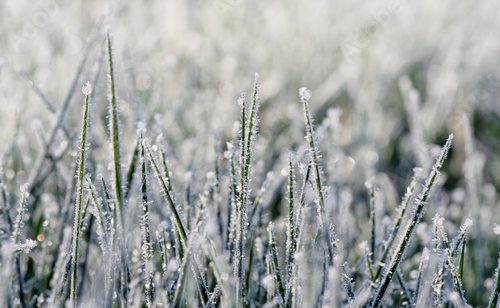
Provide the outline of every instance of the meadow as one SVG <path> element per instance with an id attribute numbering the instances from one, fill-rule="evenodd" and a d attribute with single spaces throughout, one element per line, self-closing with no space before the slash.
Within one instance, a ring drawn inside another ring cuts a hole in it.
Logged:
<path id="1" fill-rule="evenodd" d="M 372 1 L 256 1 L 230 0 L 149 2 L 75 1 L 46 0 L 35 4 L 24 0 L 0 2 L 0 279 L 0 307 L 500 307 L 500 198 L 500 69 L 500 4 L 495 1 Z"/>

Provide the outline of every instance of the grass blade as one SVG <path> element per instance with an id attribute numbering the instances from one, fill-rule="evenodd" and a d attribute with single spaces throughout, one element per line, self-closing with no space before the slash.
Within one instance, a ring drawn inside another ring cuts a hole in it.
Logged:
<path id="1" fill-rule="evenodd" d="M 147 175 L 147 170 L 144 146 L 142 140 L 142 133 L 139 139 L 141 150 L 140 148 L 141 170 L 141 181 L 142 203 L 143 212 L 142 221 L 143 236 L 142 243 L 142 250 L 141 248 L 143 263 L 143 275 L 145 275 L 144 287 L 145 303 L 147 307 L 151 307 L 153 304 L 153 278 L 152 263 L 151 263 L 153 251 L 152 251 L 150 230 L 149 221 L 149 203 L 148 198 Z"/>
<path id="2" fill-rule="evenodd" d="M 127 200 L 130 193 L 131 188 L 134 174 L 135 172 L 137 161 L 139 154 L 139 146 L 140 140 L 138 139 L 135 145 L 129 165 L 127 170 L 126 181 L 125 196 L 125 200 Z"/>
<path id="3" fill-rule="evenodd" d="M 85 156 L 87 133 L 88 117 L 89 97 L 91 93 L 91 87 L 88 81 L 82 89 L 82 91 L 85 97 L 85 104 L 83 114 L 80 144 L 80 149 L 79 162 L 77 174 L 78 179 L 76 201 L 75 203 L 74 216 L 73 235 L 71 261 L 72 259 L 71 270 L 70 295 L 71 302 L 73 307 L 77 307 L 76 290 L 76 283 L 78 271 L 79 244 L 80 236 L 81 210 L 83 195 L 83 184 L 85 169 Z"/>
<path id="4" fill-rule="evenodd" d="M 243 252 L 244 245 L 243 241 L 244 235 L 244 227 L 246 223 L 245 216 L 245 188 L 246 190 L 245 175 L 246 141 L 246 97 L 244 93 L 238 98 L 238 102 L 241 106 L 240 133 L 240 180 L 236 213 L 236 233 L 233 257 L 234 259 L 233 263 L 235 276 L 237 280 L 236 287 L 237 302 L 245 303 L 245 294 L 243 269 L 244 259 L 244 250 Z"/>
<path id="5" fill-rule="evenodd" d="M 166 198 L 169 205 L 171 211 L 174 217 L 176 226 L 180 236 L 185 246 L 185 242 L 187 241 L 187 233 L 179 211 L 174 201 L 168 188 L 168 184 L 166 182 L 152 153 L 150 146 L 146 144 L 145 146 L 149 160 L 163 192 Z"/>
<path id="6" fill-rule="evenodd" d="M 316 200 L 318 207 L 318 213 L 320 228 L 322 228 L 325 214 L 324 207 L 324 199 L 321 176 L 321 173 L 318 160 L 320 156 L 319 151 L 315 143 L 314 138 L 314 133 L 313 122 L 312 117 L 309 110 L 309 101 L 311 97 L 311 93 L 309 89 L 305 88 L 300 88 L 299 93 L 300 99 L 303 105 L 305 122 L 306 128 L 306 139 L 308 143 L 310 160 L 311 167 L 314 175 L 314 179 L 316 194 Z"/>
<path id="7" fill-rule="evenodd" d="M 459 261 L 459 268 L 458 270 L 459 278 L 462 282 L 463 280 L 463 271 L 464 267 L 465 251 L 466 241 L 467 243 L 467 241 L 465 237 L 464 240 L 462 242 L 462 246 L 461 253 Z"/>
<path id="8" fill-rule="evenodd" d="M 117 234 L 118 236 L 117 243 L 120 250 L 121 265 L 120 272 L 120 282 L 119 286 L 122 301 L 126 301 L 128 294 L 128 284 L 130 277 L 127 252 L 126 253 L 127 240 L 125 232 L 124 202 L 123 183 L 121 165 L 119 114 L 119 108 L 117 102 L 116 95 L 114 71 L 113 53 L 111 32 L 108 28 L 106 35 L 106 46 L 108 59 L 109 83 L 109 126 L 113 156 L 114 195 L 116 202 L 116 206 L 115 210 L 117 223 Z"/>
<path id="9" fill-rule="evenodd" d="M 295 201 L 294 193 L 295 187 L 295 173 L 292 155 L 290 155 L 289 158 L 288 190 L 288 213 L 287 236 L 286 253 L 287 259 L 286 286 L 287 284 L 286 291 L 284 300 L 286 306 L 290 306 L 291 302 L 291 286 L 293 278 L 294 267 L 295 259 L 295 255 L 297 248 L 297 229 L 295 213 L 296 210 L 294 205 Z"/>
<path id="10" fill-rule="evenodd" d="M 418 302 L 418 297 L 420 292 L 419 292 L 422 286 L 422 278 L 423 272 L 427 266 L 429 261 L 429 250 L 426 248 L 424 248 L 419 265 L 417 277 L 416 281 L 416 285 L 414 295 L 413 302 L 416 303 Z"/>
<path id="11" fill-rule="evenodd" d="M 371 227 L 370 248 L 370 263 L 373 264 L 375 263 L 376 245 L 376 219 L 375 206 L 376 198 L 375 193 L 376 187 L 372 184 L 371 183 L 369 188 L 370 210 L 370 217 Z"/>
<path id="12" fill-rule="evenodd" d="M 18 213 L 15 220 L 14 225 L 12 236 L 12 240 L 17 247 L 14 253 L 15 270 L 17 279 L 18 287 L 18 297 L 21 307 L 26 307 L 26 304 L 24 292 L 24 280 L 21 268 L 20 250 L 19 247 L 21 244 L 21 237 L 23 233 L 26 208 L 27 203 L 29 194 L 27 190 L 29 185 L 25 185 L 21 187 L 21 195 L 19 203 Z"/>
<path id="13" fill-rule="evenodd" d="M 106 39 L 108 60 L 109 80 L 109 103 L 110 121 L 109 125 L 113 155 L 114 187 L 115 198 L 116 198 L 118 222 L 120 227 L 123 228 L 123 195 L 122 178 L 121 167 L 120 144 L 120 138 L 118 108 L 116 97 L 115 83 L 114 74 L 113 53 L 111 36 L 111 32 L 108 30 L 106 34 Z"/>
<path id="14" fill-rule="evenodd" d="M 497 304 L 500 293 L 500 256 L 499 258 L 497 267 L 495 271 L 495 286 L 491 293 L 488 306 L 489 308 L 493 308 L 497 307 Z"/>
<path id="15" fill-rule="evenodd" d="M 283 301 L 284 301 L 285 295 L 285 287 L 282 279 L 282 275 L 279 267 L 277 247 L 276 246 L 276 242 L 274 236 L 274 223 L 270 222 L 268 227 L 269 239 L 269 244 L 271 252 L 271 263 L 273 270 L 274 268 L 274 273 L 275 281 L 277 285 L 277 289 L 279 294 Z"/>

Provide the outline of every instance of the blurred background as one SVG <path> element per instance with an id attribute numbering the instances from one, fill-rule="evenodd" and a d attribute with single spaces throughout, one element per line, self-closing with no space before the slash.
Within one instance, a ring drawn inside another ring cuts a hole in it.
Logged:
<path id="1" fill-rule="evenodd" d="M 305 85 L 313 91 L 312 107 L 319 113 L 335 105 L 343 110 L 343 123 L 351 126 L 345 140 L 366 137 L 379 153 L 406 132 L 409 113 L 405 106 L 400 81 L 407 78 L 406 88 L 419 96 L 415 105 L 423 140 L 431 142 L 451 131 L 460 130 L 459 115 L 467 112 L 490 151 L 498 148 L 498 121 L 500 106 L 496 98 L 500 90 L 499 54 L 500 4 L 496 1 L 439 1 L 422 1 L 416 4 L 405 1 L 272 1 L 213 0 L 207 1 L 137 1 L 125 4 L 120 1 L 38 1 L 8 0 L 0 2 L 0 99 L 1 143 L 9 142 L 17 122 L 30 123 L 19 128 L 22 133 L 33 136 L 33 130 L 46 130 L 54 116 L 31 86 L 31 79 L 56 106 L 61 104 L 89 42 L 93 41 L 82 79 L 91 79 L 101 53 L 104 28 L 108 25 L 114 33 L 118 86 L 124 118 L 144 120 L 156 112 L 162 113 L 166 126 L 176 121 L 186 126 L 183 132 L 192 135 L 206 133 L 206 128 L 230 131 L 237 114 L 236 98 L 241 91 L 250 91 L 254 72 L 261 74 L 263 103 L 263 135 L 279 129 L 300 112 L 296 89 Z M 296 125 L 287 137 L 301 135 L 302 128 Z M 105 92 L 97 96 L 98 108 L 105 105 Z M 70 111 L 67 117 L 78 119 L 79 112 Z M 71 103 L 70 110 L 81 108 L 78 103 Z M 204 121 L 180 121 L 187 117 Z"/>
<path id="2" fill-rule="evenodd" d="M 403 193 L 414 166 L 430 167 L 436 152 L 451 132 L 455 134 L 455 142 L 442 185 L 449 193 L 431 213 L 439 212 L 453 223 L 460 224 L 465 216 L 473 217 L 481 247 L 488 247 L 479 264 L 485 279 L 491 274 L 496 262 L 498 238 L 493 232 L 496 223 L 500 223 L 497 196 L 500 185 L 500 4 L 497 0 L 430 1 L 287 0 L 271 1 L 256 0 L 120 1 L 5 0 L 0 2 L 0 148 L 6 176 L 20 184 L 27 180 L 26 175 L 56 119 L 58 111 L 66 97 L 71 101 L 63 123 L 70 132 L 77 133 L 83 104 L 80 85 L 100 75 L 93 104 L 92 160 L 109 161 L 107 142 L 107 98 L 106 67 L 102 68 L 105 29 L 109 26 L 113 34 L 117 85 L 122 121 L 123 150 L 128 156 L 133 149 L 138 121 L 145 122 L 157 138 L 164 140 L 181 184 L 187 171 L 204 176 L 213 167 L 206 149 L 216 143 L 222 146 L 234 136 L 239 109 L 236 99 L 242 90 L 251 95 L 254 72 L 260 73 L 262 106 L 260 134 L 257 144 L 257 177 L 276 167 L 288 151 L 300 149 L 304 134 L 302 107 L 298 101 L 298 89 L 306 85 L 312 92 L 311 106 L 317 127 L 325 172 L 335 184 L 352 190 L 353 204 L 366 201 L 365 181 L 373 177 L 379 180 L 390 205 Z M 76 138 L 67 138 L 60 132 L 55 153 L 69 146 L 74 156 Z M 68 93 L 80 63 L 84 69 L 73 94 Z M 471 277 L 467 286 L 486 287 Z"/>
<path id="3" fill-rule="evenodd" d="M 108 25 L 114 34 L 117 90 L 121 103 L 123 135 L 129 144 L 134 139 L 137 121 L 155 122 L 166 129 L 165 138 L 171 143 L 193 138 L 201 141 L 217 132 L 225 140 L 231 138 L 239 107 L 235 101 L 241 91 L 251 92 L 254 72 L 259 72 L 262 83 L 262 119 L 261 136 L 273 142 L 263 148 L 263 156 L 269 158 L 303 140 L 302 119 L 297 89 L 306 85 L 313 93 L 311 104 L 318 124 L 328 117 L 328 110 L 334 107 L 342 124 L 334 133 L 338 137 L 322 144 L 328 149 L 349 146 L 350 155 L 376 156 L 378 169 L 405 162 L 407 168 L 401 171 L 406 175 L 417 157 L 425 156 L 427 145 L 442 142 L 448 133 L 455 132 L 458 151 L 464 151 L 464 121 L 470 122 L 477 143 L 475 147 L 484 155 L 486 175 L 498 188 L 500 169 L 500 104 L 497 98 L 500 93 L 500 40 L 500 3 L 496 1 L 448 1 L 411 3 L 407 1 L 273 1 L 212 0 L 208 1 L 137 1 L 125 4 L 120 1 L 37 1 L 9 0 L 0 2 L 0 143 L 5 151 L 9 150 L 14 136 L 31 150 L 36 151 L 53 123 L 83 58 L 88 57 L 77 85 L 94 78 L 103 54 L 103 34 Z M 106 73 L 104 69 L 96 95 L 95 134 L 104 134 L 106 111 Z M 65 119 L 70 127 L 78 124 L 82 99 L 79 94 L 68 96 L 71 101 Z M 454 156 L 457 177 L 465 156 L 463 152 Z"/>

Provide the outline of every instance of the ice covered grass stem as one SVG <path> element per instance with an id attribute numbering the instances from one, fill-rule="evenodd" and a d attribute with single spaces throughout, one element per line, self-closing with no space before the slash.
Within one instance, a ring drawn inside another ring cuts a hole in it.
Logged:
<path id="1" fill-rule="evenodd" d="M 15 245 L 19 247 L 21 244 L 21 238 L 23 233 L 26 207 L 27 202 L 29 195 L 28 189 L 30 185 L 26 184 L 21 187 L 21 194 L 18 211 L 13 227 L 12 234 L 12 239 Z M 26 307 L 26 302 L 24 296 L 24 279 L 21 270 L 21 265 L 20 252 L 17 247 L 14 256 L 14 263 L 18 286 L 18 297 L 19 303 L 21 307 Z"/>
<path id="2" fill-rule="evenodd" d="M 144 286 L 145 303 L 147 307 L 152 307 L 153 303 L 153 271 L 151 270 L 152 264 L 151 260 L 153 252 L 152 250 L 150 230 L 149 215 L 148 187 L 147 184 L 147 169 L 144 145 L 142 141 L 142 132 L 139 139 L 140 141 L 140 153 L 141 175 L 142 208 L 143 212 L 141 226 L 143 233 L 141 252 L 143 264 Z"/>
<path id="3" fill-rule="evenodd" d="M 260 106 L 260 83 L 258 73 L 255 73 L 253 94 L 253 98 L 248 118 L 246 114 L 246 98 L 245 94 L 240 95 L 237 102 L 241 105 L 240 134 L 240 180 L 239 193 L 237 205 L 237 220 L 235 253 L 233 253 L 234 260 L 233 262 L 235 275 L 237 282 L 237 301 L 246 305 L 245 292 L 245 278 L 243 266 L 245 257 L 244 253 L 245 249 L 247 217 L 246 209 L 248 198 L 251 171 L 252 153 L 258 129 L 259 119 L 258 114 Z"/>
<path id="4" fill-rule="evenodd" d="M 245 174 L 246 142 L 246 96 L 243 92 L 238 99 L 238 102 L 241 106 L 240 133 L 240 182 L 238 192 L 238 200 L 236 206 L 236 233 L 233 257 L 234 272 L 236 280 L 236 294 L 238 303 L 245 301 L 244 297 L 245 295 L 243 269 L 243 249 L 244 227 L 246 223 L 245 216 L 245 208 L 244 204 L 245 200 L 245 194 L 244 192 L 246 188 L 245 178 L 244 174 Z"/>
<path id="5" fill-rule="evenodd" d="M 299 88 L 299 96 L 301 101 L 303 105 L 304 117 L 305 121 L 306 139 L 308 144 L 310 160 L 311 165 L 314 177 L 315 188 L 316 192 L 316 200 L 318 207 L 318 212 L 320 225 L 321 229 L 323 225 L 323 220 L 325 215 L 324 204 L 324 197 L 322 185 L 321 172 L 318 161 L 320 156 L 319 151 L 315 143 L 314 139 L 314 135 L 313 120 L 309 108 L 309 101 L 312 95 L 311 91 L 305 87 Z"/>
<path id="6" fill-rule="evenodd" d="M 78 270 L 79 246 L 81 218 L 81 210 L 83 195 L 83 191 L 85 167 L 86 144 L 88 119 L 89 99 L 92 90 L 89 82 L 87 82 L 82 89 L 82 91 L 85 97 L 85 102 L 82 123 L 78 169 L 77 174 L 78 180 L 74 212 L 73 239 L 72 243 L 71 266 L 70 298 L 73 307 L 77 307 L 76 290 L 76 285 Z"/>
<path id="7" fill-rule="evenodd" d="M 112 43 L 112 35 L 110 30 L 108 29 L 106 36 L 106 43 L 108 60 L 109 80 L 109 106 L 110 120 L 109 125 L 113 155 L 114 186 L 114 190 L 117 208 L 118 224 L 121 229 L 123 226 L 123 204 L 121 163 L 120 148 L 120 138 L 118 108 L 116 96 L 114 72 L 113 52 Z"/>
<path id="8" fill-rule="evenodd" d="M 294 163 L 293 158 L 291 153 L 289 159 L 288 189 L 288 218 L 287 231 L 286 254 L 287 258 L 286 271 L 286 282 L 285 299 L 285 305 L 288 306 L 291 304 L 291 286 L 293 278 L 295 258 L 295 254 L 297 249 L 297 227 L 296 223 L 297 221 L 295 212 L 296 210 L 294 205 L 295 201 L 294 195 L 295 185 L 295 174 Z"/>
<path id="9" fill-rule="evenodd" d="M 493 308 L 497 307 L 498 300 L 500 293 L 500 257 L 499 255 L 498 263 L 497 267 L 495 271 L 495 285 L 490 296 L 488 307 Z"/>

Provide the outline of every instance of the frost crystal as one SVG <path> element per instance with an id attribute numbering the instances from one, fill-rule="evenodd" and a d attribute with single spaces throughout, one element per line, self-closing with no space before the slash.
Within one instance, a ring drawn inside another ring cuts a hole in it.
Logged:
<path id="1" fill-rule="evenodd" d="M 37 246 L 37 242 L 31 239 L 27 239 L 25 243 L 21 244 L 18 245 L 18 250 L 22 251 L 25 253 L 29 253 L 33 248 Z"/>
<path id="2" fill-rule="evenodd" d="M 268 290 L 272 290 L 274 287 L 274 277 L 271 275 L 266 275 L 262 280 L 262 285 Z"/>
<path id="3" fill-rule="evenodd" d="M 467 218 L 463 224 L 461 228 L 462 233 L 463 232 L 466 232 L 468 228 L 469 229 L 473 224 L 473 223 L 472 219 L 468 218 Z"/>
<path id="4" fill-rule="evenodd" d="M 163 220 L 165 221 L 159 222 L 161 223 L 157 225 L 159 226 L 157 227 L 159 231 L 164 231 L 168 229 L 168 225 L 167 221 Z"/>
<path id="5" fill-rule="evenodd" d="M 312 97 L 312 93 L 311 92 L 308 88 L 304 87 L 303 87 L 299 89 L 299 94 L 302 99 L 308 101 Z"/>
<path id="6" fill-rule="evenodd" d="M 237 102 L 239 106 L 243 106 L 244 103 L 246 99 L 246 94 L 247 93 L 243 92 L 241 94 L 240 92 L 239 98 L 238 96 Z"/>
<path id="7" fill-rule="evenodd" d="M 85 96 L 89 96 L 92 92 L 92 87 L 89 81 L 87 81 L 82 88 L 82 92 Z"/>
<path id="8" fill-rule="evenodd" d="M 207 181 L 207 185 L 211 186 L 215 186 L 217 184 L 217 180 L 216 176 L 214 172 L 208 172 L 206 175 Z"/>
<path id="9" fill-rule="evenodd" d="M 496 235 L 500 235 L 500 225 L 496 224 L 495 223 L 493 230 L 493 231 Z"/>

